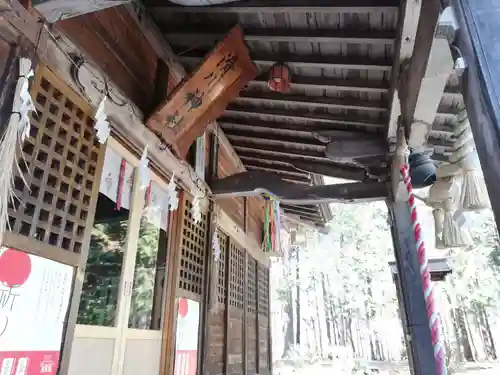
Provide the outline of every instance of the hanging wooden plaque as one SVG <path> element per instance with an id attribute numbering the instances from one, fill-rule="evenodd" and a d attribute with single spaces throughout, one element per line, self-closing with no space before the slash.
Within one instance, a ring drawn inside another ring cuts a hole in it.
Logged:
<path id="1" fill-rule="evenodd" d="M 147 122 L 147 126 L 172 147 L 179 157 L 184 157 L 195 139 L 203 134 L 208 124 L 215 120 L 225 109 L 229 102 L 235 98 L 243 87 L 257 75 L 256 68 L 250 58 L 247 48 L 244 43 L 243 34 L 240 27 L 236 26 L 229 33 L 214 49 L 194 73 L 183 80 L 166 100 L 157 108 Z"/>

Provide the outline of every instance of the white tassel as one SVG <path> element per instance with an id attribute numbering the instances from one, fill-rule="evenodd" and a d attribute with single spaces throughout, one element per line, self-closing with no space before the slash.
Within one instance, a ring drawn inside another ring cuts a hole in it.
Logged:
<path id="1" fill-rule="evenodd" d="M 477 211 L 489 208 L 490 206 L 489 198 L 484 179 L 480 170 L 479 160 L 476 152 L 473 152 L 463 159 L 461 163 L 464 172 L 463 179 L 461 199 L 461 206 L 464 211 Z"/>
<path id="2" fill-rule="evenodd" d="M 221 249 L 218 235 L 216 230 L 214 234 L 213 233 L 213 238 L 212 245 L 214 257 L 215 262 L 218 262 L 220 259 L 221 253 Z"/>
<path id="3" fill-rule="evenodd" d="M 18 165 L 17 156 L 17 152 L 24 141 L 29 136 L 30 130 L 30 121 L 29 116 L 31 111 L 35 111 L 35 107 L 29 92 L 29 79 L 35 74 L 31 69 L 31 61 L 26 58 L 21 58 L 20 63 L 19 78 L 17 82 L 15 90 L 12 110 L 7 127 L 0 140 L 0 159 L 2 163 L 0 170 L 0 243 L 2 243 L 4 233 L 8 225 L 8 208 L 9 202 L 13 202 L 16 198 L 14 191 L 14 187 L 15 167 L 26 185 L 27 184 Z"/>
<path id="4" fill-rule="evenodd" d="M 434 208 L 432 212 L 434 220 L 435 236 L 435 247 L 438 249 L 444 249 L 446 248 L 444 244 L 443 238 L 444 216 L 444 210 L 441 208 Z"/>
<path id="5" fill-rule="evenodd" d="M 462 177 L 459 175 L 454 177 L 454 184 L 453 195 L 448 198 L 444 203 L 444 214 L 442 238 L 444 247 L 448 248 L 459 247 L 467 247 L 473 245 L 473 240 L 467 227 L 460 221 L 456 220 L 455 212 L 460 200 L 460 185 Z"/>

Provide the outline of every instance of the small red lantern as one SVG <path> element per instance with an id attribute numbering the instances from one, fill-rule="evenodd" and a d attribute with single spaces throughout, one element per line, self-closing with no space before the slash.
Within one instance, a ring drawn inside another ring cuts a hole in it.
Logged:
<path id="1" fill-rule="evenodd" d="M 291 73 L 289 67 L 284 64 L 276 64 L 270 69 L 269 73 L 268 84 L 269 88 L 273 91 L 282 93 L 288 91 L 290 88 Z"/>

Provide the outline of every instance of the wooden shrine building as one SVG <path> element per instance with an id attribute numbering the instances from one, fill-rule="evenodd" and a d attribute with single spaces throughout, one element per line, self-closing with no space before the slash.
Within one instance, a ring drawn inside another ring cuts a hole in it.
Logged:
<path id="1" fill-rule="evenodd" d="M 487 0 L 457 0 L 447 4 L 436 0 L 244 0 L 231 2 L 194 0 L 0 0 L 0 127 L 5 135 L 16 114 L 17 82 L 29 79 L 29 93 L 35 110 L 30 112 L 30 128 L 17 153 L 13 190 L 17 198 L 0 202 L 8 218 L 0 252 L 0 290 L 13 304 L 0 303 L 0 361 L 7 374 L 116 375 L 129 374 L 160 375 L 264 375 L 272 373 L 269 285 L 269 259 L 279 248 L 273 234 L 302 225 L 316 231 L 333 218 L 328 203 L 387 200 L 389 209 L 401 290 L 414 374 L 435 374 L 430 332 L 411 227 L 407 201 L 399 195 L 399 176 L 396 170 L 398 137 L 402 133 L 413 153 L 430 156 L 435 163 L 448 162 L 455 149 L 457 116 L 467 107 L 472 130 L 491 194 L 500 178 L 499 170 L 491 160 L 500 158 L 497 111 L 490 112 L 494 89 L 477 46 L 484 33 L 471 34 L 475 12 L 472 3 L 484 10 Z M 500 211 L 498 198 L 492 194 L 492 205 L 498 222 Z M 457 15 L 449 19 L 443 9 L 451 5 Z M 26 62 L 32 62 L 33 76 L 21 69 Z M 451 45 L 459 28 L 459 48 Z M 456 60 L 465 57 L 467 74 Z"/>

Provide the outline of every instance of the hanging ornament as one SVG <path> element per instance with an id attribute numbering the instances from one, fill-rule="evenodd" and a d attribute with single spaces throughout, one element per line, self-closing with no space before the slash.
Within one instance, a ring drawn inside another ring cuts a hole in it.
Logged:
<path id="1" fill-rule="evenodd" d="M 458 121 L 454 131 L 455 140 L 453 146 L 455 150 L 450 158 L 451 163 L 460 167 L 463 176 L 459 206 L 463 211 L 478 211 L 490 207 L 489 198 L 484 179 L 481 172 L 481 168 L 475 147 L 472 133 L 466 111 L 462 111 L 457 117 Z"/>
<path id="2" fill-rule="evenodd" d="M 459 247 L 467 247 L 472 245 L 473 241 L 470 233 L 467 227 L 464 225 L 462 220 L 457 220 L 457 210 L 460 210 L 460 198 L 462 179 L 462 175 L 457 175 L 453 177 L 453 184 L 450 195 L 443 203 L 444 213 L 442 239 L 444 247 L 448 248 Z"/>
<path id="3" fill-rule="evenodd" d="M 166 193 L 167 197 L 167 204 L 169 208 L 170 211 L 174 211 L 177 210 L 179 201 L 175 183 L 175 173 L 173 173 L 171 177 L 171 179 L 167 187 Z"/>
<path id="4" fill-rule="evenodd" d="M 284 64 L 274 64 L 269 71 L 268 84 L 269 89 L 273 91 L 283 93 L 289 90 L 290 88 L 291 73 L 289 67 Z"/>
<path id="5" fill-rule="evenodd" d="M 491 207 L 490 206 L 489 198 L 483 175 L 482 174 L 478 156 L 476 150 L 474 152 L 468 155 L 461 163 L 464 172 L 461 199 L 463 209 L 467 211 L 477 211 Z"/>
<path id="6" fill-rule="evenodd" d="M 201 221 L 202 215 L 201 209 L 200 198 L 197 196 L 195 196 L 193 201 L 191 211 L 193 219 L 195 224 L 197 224 Z"/>
<path id="7" fill-rule="evenodd" d="M 17 153 L 26 138 L 28 138 L 30 133 L 30 121 L 29 116 L 32 111 L 36 111 L 29 90 L 29 79 L 35 74 L 31 68 L 32 64 L 30 59 L 25 58 L 21 58 L 19 64 L 19 75 L 15 89 L 12 109 L 7 126 L 0 140 L 0 159 L 2 162 L 2 168 L 0 168 L 0 243 L 2 242 L 3 234 L 8 225 L 8 204 L 16 198 L 14 191 L 14 186 L 15 168 L 17 168 L 20 176 L 27 186 L 17 161 Z"/>
<path id="8" fill-rule="evenodd" d="M 148 187 L 150 182 L 150 176 L 148 156 L 148 146 L 146 145 L 144 149 L 141 157 L 139 166 L 140 184 L 141 189 L 144 189 Z"/>
<path id="9" fill-rule="evenodd" d="M 213 235 L 212 246 L 214 257 L 215 262 L 218 262 L 220 259 L 221 254 L 221 250 L 220 246 L 219 237 L 217 233 L 217 229 L 216 229 Z"/>
<path id="10" fill-rule="evenodd" d="M 108 119 L 107 121 L 107 116 L 105 112 L 105 101 L 106 97 L 103 97 L 95 114 L 95 123 L 94 128 L 96 131 L 96 136 L 100 144 L 104 144 L 109 136 L 110 134 L 110 127 Z"/>
<path id="11" fill-rule="evenodd" d="M 279 206 L 279 202 L 276 198 L 269 195 L 264 195 L 265 203 L 264 232 L 264 238 L 262 247 L 264 252 L 279 254 L 281 254 L 281 241 L 280 237 L 281 219 L 281 215 Z"/>

